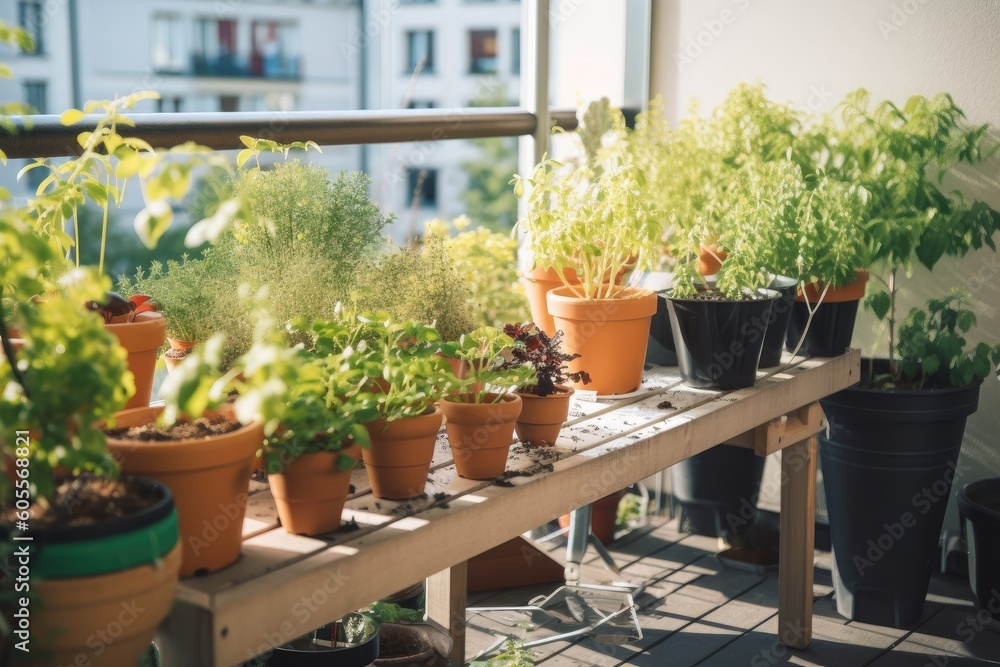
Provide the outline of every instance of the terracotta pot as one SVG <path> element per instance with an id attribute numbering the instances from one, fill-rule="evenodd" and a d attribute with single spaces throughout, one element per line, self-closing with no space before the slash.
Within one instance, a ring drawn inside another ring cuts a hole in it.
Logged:
<path id="1" fill-rule="evenodd" d="M 471 479 L 490 479 L 503 474 L 513 437 L 515 422 L 521 410 L 522 400 L 515 394 L 506 394 L 498 404 L 489 402 L 481 404 L 460 402 L 461 396 L 448 396 L 442 400 L 441 407 L 447 420 L 446 428 L 457 471 L 460 476 Z M 496 394 L 486 394 L 486 401 L 495 400 Z"/>
<path id="2" fill-rule="evenodd" d="M 626 492 L 622 490 L 595 501 L 591 506 L 591 531 L 603 544 L 607 544 L 614 540 L 618 504 Z M 570 514 L 559 517 L 558 522 L 561 528 L 567 528 L 570 524 Z"/>
<path id="3" fill-rule="evenodd" d="M 377 498 L 394 499 L 407 499 L 417 497 L 423 493 L 434 451 L 437 436 L 443 421 L 443 413 L 439 407 L 433 406 L 426 414 L 397 420 L 387 423 L 383 418 L 365 425 L 371 437 L 371 447 L 362 452 L 373 493 Z"/>
<path id="4" fill-rule="evenodd" d="M 269 474 L 268 479 L 282 525 L 289 534 L 316 535 L 332 531 L 340 527 L 342 512 L 350 486 L 351 468 L 342 471 L 337 468 L 337 460 L 343 454 L 357 460 L 361 459 L 361 448 L 356 444 L 340 451 L 308 453 L 298 456 L 284 468 L 283 472 Z"/>
<path id="5" fill-rule="evenodd" d="M 573 383 L 574 388 L 595 390 L 603 396 L 634 391 L 641 383 L 651 319 L 657 308 L 657 296 L 652 290 L 632 287 L 617 287 L 612 299 L 585 299 L 573 296 L 567 287 L 553 289 L 548 295 L 548 305 L 557 327 L 565 332 L 564 349 L 568 354 L 580 354 L 581 358 L 569 362 L 570 372 L 586 370 L 593 381 L 584 387 L 581 383 Z"/>
<path id="6" fill-rule="evenodd" d="M 197 343 L 197 341 L 193 341 L 181 340 L 168 337 L 167 338 L 171 350 L 180 351 L 190 351 Z"/>
<path id="7" fill-rule="evenodd" d="M 517 393 L 522 401 L 522 409 L 515 426 L 518 438 L 530 446 L 553 446 L 569 414 L 570 400 L 575 390 L 569 386 L 558 385 L 559 391 L 544 397 L 529 393 Z"/>
<path id="8" fill-rule="evenodd" d="M 721 263 L 728 257 L 728 253 L 720 248 L 715 242 L 711 244 L 701 246 L 699 254 L 698 265 L 699 274 L 703 276 L 708 276 L 717 274 L 721 267 Z"/>
<path id="9" fill-rule="evenodd" d="M 841 303 L 851 301 L 857 301 L 863 298 L 865 294 L 866 284 L 869 278 L 869 272 L 865 270 L 856 270 L 856 279 L 852 282 L 842 286 L 830 287 L 823 298 L 823 303 Z M 804 290 L 798 289 L 796 297 L 796 302 L 807 302 L 814 306 L 818 303 L 823 291 L 823 284 L 809 283 Z"/>
<path id="10" fill-rule="evenodd" d="M 158 627 L 173 607 L 178 573 L 182 558 L 182 547 L 178 543 L 164 558 L 157 562 L 98 576 L 43 580 L 32 583 L 32 592 L 43 603 L 32 607 L 32 655 L 37 654 L 39 662 L 33 663 L 29 660 L 22 664 L 67 665 L 85 664 L 95 667 L 118 667 L 138 664 L 147 651 Z M 87 662 L 79 661 L 81 655 Z"/>
<path id="11" fill-rule="evenodd" d="M 117 337 L 120 343 L 128 352 L 128 368 L 134 374 L 136 391 L 126 404 L 125 409 L 148 407 L 150 403 L 158 351 L 165 341 L 166 322 L 161 314 L 154 312 L 143 312 L 135 315 L 134 321 L 130 323 L 112 324 L 105 325 L 106 329 Z"/>
<path id="12" fill-rule="evenodd" d="M 153 442 L 108 438 L 108 446 L 115 458 L 121 462 L 123 472 L 145 476 L 162 482 L 172 490 L 179 517 L 179 531 L 183 546 L 182 577 L 219 570 L 235 562 L 240 554 L 243 524 L 254 458 L 264 439 L 261 423 L 253 423 L 226 434 L 206 439 Z M 131 427 L 153 422 L 163 410 L 160 406 L 121 411 L 116 417 L 116 427 Z M 217 411 L 230 419 L 233 414 L 231 406 L 225 405 Z"/>
<path id="13" fill-rule="evenodd" d="M 555 325 L 547 306 L 546 295 L 549 291 L 565 284 L 554 269 L 543 269 L 536 267 L 528 274 L 522 275 L 521 281 L 524 286 L 529 302 L 532 318 L 537 327 L 551 337 L 555 335 L 556 331 Z M 579 279 L 574 271 L 568 268 L 563 270 L 563 275 L 568 284 L 579 284 Z"/>

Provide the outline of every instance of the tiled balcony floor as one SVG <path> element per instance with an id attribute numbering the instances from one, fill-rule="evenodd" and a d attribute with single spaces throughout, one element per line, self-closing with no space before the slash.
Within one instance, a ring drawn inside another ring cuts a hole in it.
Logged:
<path id="1" fill-rule="evenodd" d="M 629 665 L 654 667 L 729 666 L 769 667 L 774 665 L 907 667 L 1000 665 L 1000 636 L 976 624 L 970 590 L 961 578 L 935 577 L 931 585 L 922 622 L 912 631 L 849 622 L 837 614 L 832 590 L 830 553 L 817 551 L 815 575 L 813 640 L 807 651 L 788 650 L 776 642 L 778 587 L 777 574 L 763 576 L 722 566 L 714 556 L 720 549 L 716 539 L 678 533 L 676 520 L 633 534 L 612 545 L 612 552 L 623 573 L 619 578 L 603 567 L 591 549 L 584 567 L 584 583 L 610 583 L 615 579 L 637 583 L 650 581 L 638 600 L 644 638 L 631 645 L 598 644 L 591 640 L 547 644 L 534 649 L 537 663 L 545 667 L 595 666 L 614 667 Z M 525 605 L 530 598 L 553 591 L 559 584 L 469 595 L 469 606 Z M 470 658 L 495 639 L 488 631 L 520 632 L 479 615 L 469 615 L 466 654 Z M 546 629 L 531 630 L 530 639 L 546 635 Z M 554 554 L 561 559 L 564 551 L 550 542 Z"/>

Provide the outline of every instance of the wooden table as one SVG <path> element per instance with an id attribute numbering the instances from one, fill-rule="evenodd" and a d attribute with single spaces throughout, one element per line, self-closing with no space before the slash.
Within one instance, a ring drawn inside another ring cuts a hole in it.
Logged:
<path id="1" fill-rule="evenodd" d="M 456 475 L 446 437 L 440 435 L 425 498 L 409 502 L 379 501 L 371 495 L 365 470 L 354 471 L 354 488 L 343 514 L 347 525 L 321 539 L 290 535 L 278 526 L 273 502 L 265 484 L 254 483 L 248 503 L 241 560 L 221 572 L 180 582 L 175 609 L 156 636 L 167 665 L 234 665 L 428 577 L 428 615 L 453 633 L 457 648 L 452 656 L 464 656 L 466 560 L 561 515 L 650 476 L 722 442 L 754 448 L 759 456 L 782 450 L 779 640 L 790 647 L 805 648 L 811 640 L 814 506 L 817 434 L 824 426 L 818 400 L 858 381 L 861 355 L 854 349 L 837 358 L 798 360 L 760 376 L 754 388 L 728 392 L 694 390 L 682 384 L 675 368 L 656 367 L 646 373 L 638 395 L 612 402 L 576 402 L 556 447 L 537 452 L 515 445 L 508 461 L 508 471 L 521 472 L 502 484 L 467 480 Z"/>

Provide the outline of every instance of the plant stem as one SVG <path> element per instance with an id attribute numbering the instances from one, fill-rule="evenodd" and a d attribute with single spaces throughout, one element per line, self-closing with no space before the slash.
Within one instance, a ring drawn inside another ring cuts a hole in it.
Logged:
<path id="1" fill-rule="evenodd" d="M 888 322 L 888 343 L 889 347 L 888 351 L 889 367 L 890 373 L 894 379 L 897 378 L 897 368 L 898 364 L 894 356 L 895 344 L 896 301 L 896 282 L 895 278 L 898 267 L 894 266 L 889 273 L 888 284 L 890 303 Z"/>
<path id="2" fill-rule="evenodd" d="M 791 353 L 791 358 L 795 357 L 803 344 L 812 322 L 813 318 L 819 307 L 822 303 L 830 287 L 830 283 L 826 283 L 822 292 L 815 306 L 811 308 L 808 301 L 807 292 L 803 289 L 802 291 L 808 312 L 808 318 L 802 334 L 795 348 Z"/>
<path id="3" fill-rule="evenodd" d="M 2 308 L 0 308 L 0 343 L 9 366 L 15 379 L 22 388 L 25 398 L 31 400 L 29 389 L 23 374 L 18 366 L 14 350 L 10 340 L 9 331 L 3 316 Z"/>

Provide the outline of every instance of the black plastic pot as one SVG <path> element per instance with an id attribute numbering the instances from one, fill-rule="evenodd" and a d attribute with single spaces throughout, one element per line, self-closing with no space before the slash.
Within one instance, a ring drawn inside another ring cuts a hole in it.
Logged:
<path id="1" fill-rule="evenodd" d="M 343 617 L 340 623 L 323 626 L 312 633 L 281 646 L 275 647 L 265 661 L 266 667 L 327 667 L 334 664 L 340 667 L 367 667 L 373 664 L 379 655 L 380 627 L 374 621 L 367 619 L 366 631 L 362 637 L 352 638 L 353 643 L 347 644 L 347 636 L 344 627 L 349 623 L 360 623 L 363 618 L 360 614 L 350 613 Z M 328 646 L 330 638 L 335 638 L 338 646 Z"/>
<path id="2" fill-rule="evenodd" d="M 909 627 L 920 620 L 967 419 L 978 408 L 979 382 L 969 387 L 936 391 L 885 391 L 851 388 L 821 400 L 829 425 L 829 436 L 820 435 L 820 450 L 834 558 L 834 584 L 839 614 L 856 621 L 896 627 Z M 876 370 L 884 373 L 887 362 L 877 361 Z"/>
<path id="3" fill-rule="evenodd" d="M 798 353 L 816 357 L 829 357 L 841 355 L 849 348 L 852 340 L 859 301 L 834 302 L 836 303 L 823 302 L 818 307 Z M 808 305 L 802 302 L 795 302 L 792 307 L 785 343 L 788 351 L 794 351 L 806 327 L 809 314 Z"/>
<path id="4" fill-rule="evenodd" d="M 959 511 L 965 528 L 968 547 L 970 585 L 975 596 L 978 610 L 986 610 L 994 620 L 986 626 L 1000 632 L 1000 477 L 975 481 L 965 485 L 957 495 Z"/>
<path id="5" fill-rule="evenodd" d="M 677 366 L 678 360 L 666 298 L 664 294 L 658 292 L 657 309 L 650 322 L 650 333 L 646 351 L 646 363 L 667 366 Z"/>
<path id="6" fill-rule="evenodd" d="M 773 303 L 769 316 L 759 363 L 759 368 L 769 368 L 779 365 L 786 335 L 794 306 L 797 286 L 797 279 L 782 276 L 776 276 L 768 287 L 780 293 L 779 299 Z"/>
<path id="7" fill-rule="evenodd" d="M 737 389 L 754 385 L 771 306 L 780 297 L 779 293 L 773 290 L 758 290 L 763 298 L 743 301 L 720 301 L 703 299 L 675 298 L 668 293 L 666 297 L 681 375 L 685 383 L 692 387 L 712 389 Z"/>
<path id="8" fill-rule="evenodd" d="M 753 523 L 756 516 L 756 504 L 759 494 L 765 460 L 751 449 L 726 445 L 719 445 L 671 466 L 671 492 L 684 509 L 684 516 L 692 533 L 730 539 L 740 534 Z"/>

